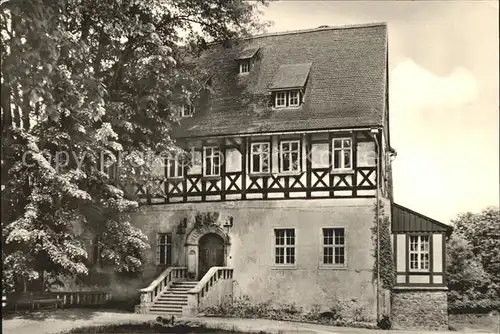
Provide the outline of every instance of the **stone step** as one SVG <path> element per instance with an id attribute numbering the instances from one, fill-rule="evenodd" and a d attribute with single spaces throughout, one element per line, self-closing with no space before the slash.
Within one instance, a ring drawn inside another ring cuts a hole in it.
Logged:
<path id="1" fill-rule="evenodd" d="M 170 301 L 156 301 L 153 306 L 169 306 L 178 307 L 182 307 L 187 305 L 187 302 L 182 303 L 184 302 Z"/>
<path id="2" fill-rule="evenodd" d="M 171 292 L 182 292 L 186 293 L 192 289 L 193 288 L 187 287 L 188 288 L 181 287 L 183 288 L 177 287 L 173 287 L 175 288 L 170 288 L 166 291 Z"/>
<path id="3" fill-rule="evenodd" d="M 169 313 L 173 313 L 182 314 L 182 307 L 171 307 L 153 306 L 152 308 L 151 306 L 150 312 L 158 312 Z"/>
<path id="4" fill-rule="evenodd" d="M 163 310 L 150 310 L 149 312 L 150 314 L 167 315 L 176 315 L 181 316 L 182 314 L 182 310 L 176 311 L 178 310 L 173 311 Z"/>
<path id="5" fill-rule="evenodd" d="M 188 298 L 186 297 L 188 296 L 187 292 L 177 291 L 170 291 L 170 290 L 165 292 L 160 296 L 169 296 L 167 295 L 174 296 L 180 296 Z"/>
<path id="6" fill-rule="evenodd" d="M 163 295 L 159 297 L 155 300 L 164 300 L 179 301 L 183 302 L 187 300 L 187 296 L 177 296 L 167 295 Z"/>
<path id="7" fill-rule="evenodd" d="M 198 281 L 176 281 L 172 282 L 172 284 L 197 284 L 200 282 Z"/>

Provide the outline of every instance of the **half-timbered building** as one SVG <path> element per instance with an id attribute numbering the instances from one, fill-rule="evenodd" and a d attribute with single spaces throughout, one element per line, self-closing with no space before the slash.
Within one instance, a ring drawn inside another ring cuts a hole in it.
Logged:
<path id="1" fill-rule="evenodd" d="M 156 184 L 138 187 L 135 192 L 145 207 L 144 212 L 135 216 L 134 223 L 148 235 L 152 248 L 138 312 L 195 313 L 208 306 L 241 296 L 248 296 L 253 302 L 292 303 L 305 309 L 318 305 L 326 310 L 342 300 L 350 300 L 366 310 L 366 317 L 375 319 L 377 310 L 376 295 L 377 286 L 373 280 L 374 256 L 373 229 L 376 202 L 392 221 L 393 244 L 396 279 L 392 303 L 395 322 L 403 326 L 425 325 L 433 320 L 438 328 L 446 325 L 445 237 L 450 230 L 447 226 L 394 203 L 392 193 L 391 163 L 396 153 L 391 147 L 389 125 L 388 35 L 385 23 L 346 27 L 322 27 L 315 29 L 255 36 L 229 47 L 214 45 L 196 61 L 209 72 L 209 88 L 180 109 L 181 124 L 172 131 L 177 144 L 189 154 L 182 157 L 170 157 L 155 171 L 159 175 Z"/>

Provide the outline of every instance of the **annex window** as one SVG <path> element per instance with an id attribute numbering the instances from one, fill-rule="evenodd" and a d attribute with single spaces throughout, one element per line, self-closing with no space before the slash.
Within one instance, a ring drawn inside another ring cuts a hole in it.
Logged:
<path id="1" fill-rule="evenodd" d="M 167 177 L 170 178 L 180 178 L 184 176 L 184 167 L 182 161 L 180 161 L 180 157 L 179 156 L 175 156 L 175 158 L 167 158 Z"/>
<path id="2" fill-rule="evenodd" d="M 296 107 L 300 105 L 300 92 L 297 90 L 293 90 L 291 91 L 279 91 L 274 93 L 275 99 L 275 107 L 277 108 L 292 107 Z"/>
<path id="3" fill-rule="evenodd" d="M 291 141 L 284 141 L 280 142 L 280 172 L 285 173 L 296 172 L 300 171 L 300 149 L 299 140 L 293 140 Z"/>
<path id="4" fill-rule="evenodd" d="M 188 103 L 187 103 L 183 105 L 182 104 L 180 111 L 180 117 L 184 118 L 187 117 L 191 117 L 194 113 L 195 109 L 193 105 Z"/>
<path id="5" fill-rule="evenodd" d="M 333 170 L 344 170 L 352 168 L 352 151 L 351 138 L 337 138 L 333 140 Z"/>
<path id="6" fill-rule="evenodd" d="M 171 233 L 157 233 L 157 240 L 156 261 L 157 265 L 171 266 L 172 262 L 172 237 Z"/>
<path id="7" fill-rule="evenodd" d="M 295 264 L 295 229 L 275 229 L 275 264 L 281 264 L 290 265 Z"/>
<path id="8" fill-rule="evenodd" d="M 204 176 L 219 176 L 220 174 L 220 153 L 218 149 L 218 147 L 204 147 L 204 167 L 203 165 Z"/>
<path id="9" fill-rule="evenodd" d="M 250 72 L 251 66 L 251 61 L 250 59 L 246 59 L 244 60 L 240 60 L 239 67 L 239 73 L 246 73 Z"/>
<path id="10" fill-rule="evenodd" d="M 323 228 L 323 253 L 322 264 L 327 265 L 345 265 L 345 232 L 344 228 Z"/>
<path id="11" fill-rule="evenodd" d="M 409 267 L 410 271 L 429 271 L 429 260 L 430 262 L 429 247 L 430 238 L 428 235 L 424 236 L 416 236 L 414 235 L 409 237 Z"/>
<path id="12" fill-rule="evenodd" d="M 269 165 L 270 157 L 270 143 L 251 143 L 251 173 L 266 173 L 270 171 Z"/>

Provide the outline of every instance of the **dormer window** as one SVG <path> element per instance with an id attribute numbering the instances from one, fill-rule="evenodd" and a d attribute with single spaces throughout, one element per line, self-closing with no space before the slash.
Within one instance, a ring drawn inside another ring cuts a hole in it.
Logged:
<path id="1" fill-rule="evenodd" d="M 240 73 L 246 73 L 250 72 L 251 64 L 250 60 L 248 59 L 244 60 L 240 60 L 239 74 Z"/>
<path id="2" fill-rule="evenodd" d="M 182 105 L 180 111 L 180 117 L 182 118 L 191 117 L 194 113 L 195 109 L 193 105 L 188 103 Z"/>
<path id="3" fill-rule="evenodd" d="M 274 93 L 274 106 L 277 108 L 293 107 L 297 107 L 300 105 L 301 99 L 301 92 L 298 90 L 291 90 L 289 91 L 279 91 Z"/>
<path id="4" fill-rule="evenodd" d="M 297 91 L 290 91 L 288 94 L 288 102 L 289 106 L 298 106 L 299 104 L 299 92 Z"/>
<path id="5" fill-rule="evenodd" d="M 275 106 L 278 107 L 286 107 L 286 92 L 277 92 L 275 96 Z"/>
<path id="6" fill-rule="evenodd" d="M 256 58 L 256 56 L 259 50 L 259 48 L 247 48 L 243 50 L 242 50 L 237 57 L 239 72 L 240 74 L 249 73 Z"/>
<path id="7" fill-rule="evenodd" d="M 297 107 L 303 103 L 305 89 L 310 70 L 312 65 L 311 63 L 304 63 L 302 64 L 295 64 L 281 65 L 278 69 L 274 76 L 272 83 L 269 87 L 271 94 L 273 94 L 274 108 Z"/>

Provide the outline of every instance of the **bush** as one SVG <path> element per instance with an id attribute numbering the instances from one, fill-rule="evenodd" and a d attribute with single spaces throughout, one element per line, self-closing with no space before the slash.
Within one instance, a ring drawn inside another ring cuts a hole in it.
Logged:
<path id="1" fill-rule="evenodd" d="M 223 303 L 217 306 L 209 307 L 203 310 L 205 316 L 235 317 L 248 318 L 260 318 L 284 321 L 308 322 L 336 326 L 376 329 L 378 327 L 372 322 L 366 321 L 364 314 L 366 307 L 353 300 L 346 302 L 342 301 L 338 301 L 325 311 L 321 309 L 320 305 L 313 305 L 309 311 L 307 312 L 293 304 L 272 305 L 271 301 L 256 303 L 252 303 L 248 296 L 244 296 L 236 299 L 232 302 Z"/>
<path id="2" fill-rule="evenodd" d="M 383 315 L 379 320 L 377 324 L 380 329 L 386 330 L 391 329 L 392 325 L 391 324 L 390 317 L 387 315 Z"/>

